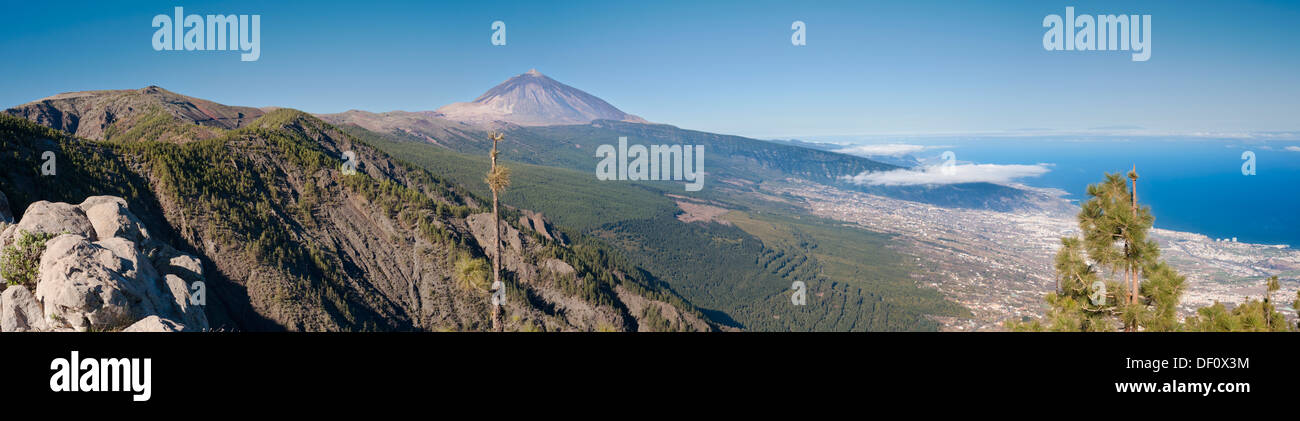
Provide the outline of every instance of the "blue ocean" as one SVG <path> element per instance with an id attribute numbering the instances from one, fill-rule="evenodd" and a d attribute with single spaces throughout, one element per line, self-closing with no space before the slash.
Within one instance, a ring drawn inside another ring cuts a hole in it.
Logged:
<path id="1" fill-rule="evenodd" d="M 946 149 L 954 152 L 959 162 L 999 164 L 1050 164 L 1050 171 L 1044 175 L 1017 180 L 1031 186 L 1057 188 L 1069 193 L 1068 198 L 1077 201 L 1085 198 L 1086 185 L 1101 181 L 1105 172 L 1126 172 L 1135 165 L 1139 173 L 1138 192 L 1140 203 L 1151 206 L 1157 228 L 1199 233 L 1214 238 L 1237 238 L 1239 242 L 1300 245 L 1300 141 L 1138 137 L 1134 138 L 1023 137 L 981 138 L 937 138 L 894 140 L 889 143 L 923 144 L 931 147 L 913 155 L 925 161 L 935 161 Z M 1243 175 L 1243 154 L 1248 150 L 1255 155 L 1255 175 Z"/>

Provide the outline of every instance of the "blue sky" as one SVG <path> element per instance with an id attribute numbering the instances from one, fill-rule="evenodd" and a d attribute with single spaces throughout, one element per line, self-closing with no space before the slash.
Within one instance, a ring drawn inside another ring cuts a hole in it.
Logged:
<path id="1" fill-rule="evenodd" d="M 1163 131 L 1300 131 L 1300 1 L 1198 1 L 915 1 L 899 2 L 725 1 L 401 2 L 9 2 L 0 20 L 0 51 L 6 57 L 0 107 L 8 107 L 64 91 L 137 88 L 154 84 L 180 93 L 236 105 L 293 107 L 311 112 L 423 110 L 472 99 L 501 81 L 533 68 L 652 121 L 709 131 L 764 137 L 898 133 L 974 132 L 1040 128 L 1074 130 L 1105 126 L 1136 126 Z M 187 14 L 262 14 L 261 60 L 242 63 L 235 52 L 157 52 L 151 46 L 153 15 L 171 13 L 174 6 L 185 6 Z M 1132 62 L 1126 52 L 1049 52 L 1042 49 L 1043 16 L 1063 13 L 1070 4 L 1081 14 L 1152 14 L 1153 46 L 1149 62 Z M 797 19 L 807 23 L 807 46 L 792 47 L 790 24 Z M 507 22 L 507 46 L 491 46 L 491 22 Z"/>

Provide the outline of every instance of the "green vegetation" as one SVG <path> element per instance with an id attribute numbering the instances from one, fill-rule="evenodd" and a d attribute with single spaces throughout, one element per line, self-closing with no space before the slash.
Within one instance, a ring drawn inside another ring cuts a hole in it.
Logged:
<path id="1" fill-rule="evenodd" d="M 26 165 L 6 165 L 0 168 L 0 189 L 8 196 L 14 216 L 21 215 L 32 202 L 43 200 L 78 203 L 86 197 L 99 194 L 120 196 L 144 209 L 143 200 L 148 191 L 137 188 L 144 183 L 130 171 L 111 145 L 90 142 L 72 141 L 70 135 L 0 112 L 0 155 L 5 162 L 22 163 Z M 41 157 L 47 151 L 54 152 L 57 176 L 40 176 L 40 166 L 46 161 Z"/>
<path id="2" fill-rule="evenodd" d="M 479 291 L 485 291 L 490 285 L 488 282 L 488 272 L 491 270 L 486 260 L 472 257 L 469 253 L 463 252 L 458 254 L 455 263 L 455 274 L 458 285 L 468 290 Z"/>
<path id="3" fill-rule="evenodd" d="M 1190 331 L 1213 332 L 1283 332 L 1291 330 L 1282 314 L 1276 311 L 1270 303 L 1252 299 L 1236 306 L 1229 312 L 1222 303 L 1217 302 L 1211 306 L 1198 309 L 1196 316 L 1189 317 L 1186 321 L 1186 328 Z"/>
<path id="4" fill-rule="evenodd" d="M 1211 306 L 1198 309 L 1197 315 L 1189 317 L 1186 321 L 1187 329 L 1192 331 L 1213 332 L 1234 332 L 1239 331 L 1262 332 L 1280 332 L 1291 331 L 1292 327 L 1286 322 L 1285 318 L 1274 306 L 1272 297 L 1280 288 L 1279 276 L 1274 275 L 1265 280 L 1265 295 L 1263 299 L 1252 299 L 1237 305 L 1229 312 L 1222 303 L 1217 302 Z M 1300 291 L 1297 291 L 1297 301 L 1292 303 L 1293 307 L 1300 307 Z"/>
<path id="5" fill-rule="evenodd" d="M 850 224 L 811 216 L 798 217 L 778 212 L 744 212 L 734 211 L 726 214 L 724 218 L 750 234 L 758 237 L 770 248 L 777 249 L 795 256 L 806 255 L 815 266 L 819 277 L 848 285 L 857 286 L 883 298 L 884 302 L 912 312 L 942 316 L 971 317 L 969 311 L 961 306 L 946 299 L 940 291 L 917 287 L 912 275 L 915 269 L 905 264 L 914 258 L 889 248 L 893 238 L 887 235 L 870 232 Z"/>
<path id="6" fill-rule="evenodd" d="M 673 323 L 663 316 L 662 310 L 658 306 L 652 305 L 647 305 L 642 312 L 642 318 L 643 322 L 650 331 L 657 332 L 673 332 L 678 331 L 677 327 Z"/>
<path id="7" fill-rule="evenodd" d="M 651 186 L 639 184 L 626 185 L 596 181 L 588 172 L 526 164 L 503 160 L 510 165 L 514 178 L 514 187 L 502 194 L 500 200 L 511 205 L 544 212 L 548 218 L 557 224 L 585 231 L 610 223 L 628 219 L 639 219 L 674 213 L 676 209 L 672 202 Z M 355 126 L 345 126 L 341 128 L 357 138 L 393 156 L 398 156 L 430 171 L 447 177 L 478 195 L 486 196 L 491 193 L 481 176 L 489 170 L 490 160 L 486 157 L 461 153 L 398 134 L 384 135 L 368 131 Z M 608 200 L 616 196 L 620 200 Z"/>
<path id="8" fill-rule="evenodd" d="M 830 221 L 781 215 L 803 213 L 797 208 L 752 200 L 743 194 L 733 195 L 715 189 L 697 194 L 682 193 L 678 184 L 598 182 L 588 171 L 523 164 L 514 164 L 518 185 L 501 197 L 504 202 L 545 213 L 576 239 L 572 249 L 589 254 L 580 258 L 561 258 L 579 269 L 579 275 L 557 281 L 562 289 L 599 305 L 615 302 L 611 288 L 617 285 L 657 285 L 652 289 L 677 290 L 691 303 L 709 308 L 708 317 L 729 325 L 754 330 L 786 331 L 817 330 L 935 330 L 939 327 L 930 315 L 968 317 L 970 312 L 933 290 L 917 288 L 899 254 L 885 248 L 890 238 Z M 481 175 L 490 165 L 487 159 L 458 153 L 403 134 L 377 134 L 351 125 L 344 129 L 393 155 L 401 156 L 469 186 L 481 185 Z M 595 160 L 586 154 L 602 141 L 580 136 L 614 136 L 618 133 L 579 127 L 541 129 L 512 135 L 529 136 L 527 144 L 502 143 L 508 151 L 527 146 L 548 148 L 546 153 L 522 155 L 520 159 L 554 165 L 590 165 Z M 680 222 L 675 216 L 681 211 L 666 194 L 711 198 L 754 211 L 753 215 L 735 212 L 727 216 L 736 226 Z M 796 307 L 789 302 L 790 285 L 796 280 L 806 281 L 810 289 L 808 306 Z M 579 267 L 592 260 L 600 262 L 627 261 L 614 271 L 618 276 L 601 275 L 598 268 Z M 668 303 L 683 301 L 666 293 Z M 635 279 L 623 283 L 619 276 Z"/>
<path id="9" fill-rule="evenodd" d="M 714 223 L 682 223 L 669 214 L 658 219 L 627 221 L 609 225 L 594 234 L 627 251 L 633 262 L 662 278 L 695 304 L 711 310 L 708 314 L 716 320 L 749 330 L 770 331 L 873 331 L 936 330 L 939 326 L 929 315 L 968 316 L 962 307 L 945 300 L 937 292 L 920 290 L 905 275 L 906 269 L 897 265 L 901 257 L 883 247 L 884 240 L 861 231 L 841 230 L 841 237 L 825 235 L 836 231 L 827 227 L 821 238 L 800 230 L 797 225 L 785 225 L 733 216 L 749 229 L 770 233 L 768 238 L 759 238 L 738 227 Z M 826 265 L 813 250 L 821 249 L 820 240 L 832 245 L 859 235 L 852 251 L 831 251 L 829 246 L 820 255 L 834 262 Z M 796 306 L 790 301 L 791 285 L 802 280 L 808 287 L 807 305 Z M 846 264 L 850 255 L 864 259 L 854 264 Z M 828 276 L 827 267 L 834 267 L 834 277 Z"/>
<path id="10" fill-rule="evenodd" d="M 136 118 L 134 122 L 116 121 L 105 128 L 104 136 L 106 140 L 118 143 L 129 143 L 143 141 L 197 139 L 207 139 L 219 136 L 224 132 L 220 129 L 184 123 L 157 106 L 152 106 L 140 117 Z"/>
<path id="11" fill-rule="evenodd" d="M 44 252 L 46 242 L 56 235 L 43 233 L 31 234 L 24 230 L 16 234 L 13 243 L 0 251 L 0 277 L 6 280 L 9 285 L 23 285 L 33 289 L 37 281 L 40 256 Z"/>
<path id="12" fill-rule="evenodd" d="M 482 176 L 491 166 L 489 158 L 459 154 L 434 147 L 393 140 L 352 126 L 346 130 L 354 141 L 379 149 L 392 156 L 400 156 L 426 166 L 421 168 L 397 160 L 411 175 L 404 185 L 391 180 L 379 181 L 360 174 L 342 177 L 342 183 L 400 220 L 418 224 L 420 233 L 431 242 L 460 250 L 454 263 L 459 282 L 472 284 L 479 282 L 476 273 L 484 253 L 465 238 L 433 221 L 449 217 L 464 218 L 472 212 L 483 212 L 481 195 L 491 193 Z M 545 246 L 535 259 L 556 258 L 575 268 L 574 275 L 559 277 L 555 282 L 560 289 L 597 306 L 613 307 L 625 313 L 614 291 L 618 286 L 651 299 L 667 302 L 687 314 L 703 315 L 646 272 L 628 263 L 608 246 L 584 237 L 580 232 L 565 232 L 573 243 L 566 247 L 532 233 L 534 239 Z M 549 193 L 562 191 L 563 186 L 549 184 L 550 178 L 543 167 L 511 165 L 516 179 L 514 187 L 500 196 L 501 201 L 531 208 L 529 199 L 514 202 L 511 198 L 544 196 Z M 505 285 L 508 299 L 541 304 L 519 285 L 508 281 Z M 522 214 L 510 208 L 499 208 L 500 219 L 515 226 Z M 442 197 L 446 200 L 432 200 L 420 196 Z M 586 205 L 579 203 L 571 206 L 581 207 Z"/>
<path id="13" fill-rule="evenodd" d="M 706 145 L 706 164 L 710 177 L 715 181 L 724 177 L 751 181 L 778 180 L 793 176 L 824 182 L 833 182 L 844 176 L 852 176 L 868 170 L 886 170 L 898 167 L 859 157 L 762 141 L 740 137 L 680 129 L 672 126 L 639 124 L 610 121 L 602 121 L 589 125 L 531 127 L 512 136 L 526 137 L 528 145 L 547 152 L 530 156 L 527 163 L 568 168 L 586 172 L 592 170 L 594 150 L 601 144 L 616 144 L 620 136 L 627 136 L 630 143 L 661 144 Z"/>

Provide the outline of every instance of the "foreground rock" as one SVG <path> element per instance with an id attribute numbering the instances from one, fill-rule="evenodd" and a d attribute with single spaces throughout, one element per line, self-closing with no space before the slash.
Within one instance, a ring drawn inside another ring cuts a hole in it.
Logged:
<path id="1" fill-rule="evenodd" d="M 0 332 L 44 331 L 50 329 L 42 313 L 41 305 L 27 288 L 22 286 L 11 286 L 4 290 L 3 294 L 0 294 Z"/>
<path id="2" fill-rule="evenodd" d="M 17 229 L 16 225 L 10 224 L 6 224 L 0 223 L 0 225 L 4 225 L 4 229 L 0 229 L 0 249 L 9 245 L 13 237 L 16 233 Z"/>
<path id="3" fill-rule="evenodd" d="M 164 279 L 165 287 L 173 298 L 172 310 L 176 320 L 184 324 L 186 330 L 201 331 L 208 330 L 210 326 L 202 306 L 191 303 L 190 296 L 190 283 L 175 274 L 167 274 Z"/>
<path id="4" fill-rule="evenodd" d="M 178 332 L 184 330 L 184 327 L 170 320 L 164 319 L 157 316 L 149 316 L 139 321 L 124 329 L 123 332 Z"/>
<path id="5" fill-rule="evenodd" d="M 85 237 L 93 241 L 96 237 L 94 229 L 83 210 L 78 206 L 69 204 L 44 201 L 38 201 L 29 206 L 15 228 L 20 232 L 25 232 L 29 234 L 49 234 L 53 235 L 68 234 L 73 234 Z"/>
<path id="6" fill-rule="evenodd" d="M 35 297 L 44 304 L 45 312 L 51 325 L 83 330 L 109 330 L 124 327 L 142 318 L 167 310 L 164 304 L 172 300 L 163 298 L 159 285 L 159 277 L 151 264 L 140 256 L 126 240 L 117 238 L 92 243 L 80 235 L 65 234 L 48 241 L 46 252 L 42 255 Z"/>
<path id="7" fill-rule="evenodd" d="M 94 196 L 77 205 L 41 201 L 30 205 L 15 229 L 58 235 L 47 241 L 40 257 L 34 294 L 25 287 L 11 287 L 0 296 L 0 332 L 53 330 L 96 331 L 126 330 L 133 331 L 154 331 L 207 330 L 209 325 L 203 306 L 191 303 L 190 293 L 203 278 L 202 262 L 152 238 L 138 218 L 129 211 L 125 199 L 109 196 Z"/>
<path id="8" fill-rule="evenodd" d="M 79 207 L 83 211 L 94 230 L 97 238 L 121 238 L 139 244 L 143 244 L 150 239 L 148 232 L 137 218 L 127 210 L 126 201 L 120 198 L 109 196 L 97 196 L 86 199 Z"/>

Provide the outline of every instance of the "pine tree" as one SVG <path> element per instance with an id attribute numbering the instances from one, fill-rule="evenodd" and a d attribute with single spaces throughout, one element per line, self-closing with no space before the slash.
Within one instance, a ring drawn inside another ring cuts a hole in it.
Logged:
<path id="1" fill-rule="evenodd" d="M 1086 331 L 1114 331 L 1116 319 L 1127 330 L 1169 331 L 1178 330 L 1177 304 L 1182 293 L 1185 279 L 1171 267 L 1160 261 L 1158 244 L 1146 237 L 1154 221 L 1149 207 L 1139 207 L 1123 174 L 1106 174 L 1103 182 L 1087 187 L 1088 200 L 1082 204 L 1078 219 L 1082 238 L 1062 238 L 1062 246 L 1055 259 L 1055 266 L 1058 290 L 1046 296 L 1050 307 L 1044 321 L 1008 322 L 1007 327 L 1017 330 Z M 1124 285 L 1104 276 L 1099 267 L 1112 274 L 1125 273 Z M 1127 176 L 1135 185 L 1137 177 L 1135 168 Z"/>
<path id="2" fill-rule="evenodd" d="M 1126 268 L 1126 275 L 1129 280 L 1129 303 L 1133 304 L 1137 302 L 1138 292 L 1138 286 L 1136 268 L 1133 264 L 1134 259 L 1129 252 L 1130 242 L 1125 241 L 1126 260 L 1128 264 Z M 1138 218 L 1137 207 L 1137 188 L 1136 184 L 1138 177 L 1135 165 L 1132 170 L 1127 174 L 1132 183 L 1130 196 L 1132 213 L 1134 218 Z M 1132 330 L 1130 325 L 1128 331 Z"/>
<path id="3" fill-rule="evenodd" d="M 1135 331 L 1144 317 L 1145 304 L 1142 297 L 1139 283 L 1141 272 L 1157 262 L 1159 250 L 1155 242 L 1146 238 L 1154 220 L 1148 207 L 1139 207 L 1124 178 L 1119 174 L 1106 174 L 1104 182 L 1088 186 L 1089 200 L 1083 204 L 1078 218 L 1088 257 L 1114 273 L 1125 272 L 1126 301 L 1116 307 L 1126 331 Z M 1134 169 L 1127 177 L 1136 183 L 1137 175 Z M 1147 297 L 1149 302 L 1153 299 L 1167 299 L 1171 297 Z M 1175 280 L 1162 278 L 1163 282 Z M 1172 275 L 1162 271 L 1160 275 Z M 1177 295 L 1173 299 L 1176 306 Z"/>
<path id="4" fill-rule="evenodd" d="M 1138 313 L 1138 323 L 1133 323 L 1135 327 L 1139 325 L 1148 331 L 1160 331 L 1165 332 L 1181 330 L 1177 309 L 1185 284 L 1185 277 L 1179 274 L 1174 268 L 1163 261 L 1148 264 L 1140 273 L 1146 280 L 1139 285 L 1140 300 L 1133 309 Z M 1139 272 L 1134 272 L 1135 280 Z"/>
<path id="5" fill-rule="evenodd" d="M 1266 293 L 1263 301 L 1265 309 L 1261 309 L 1266 312 L 1262 314 L 1269 323 L 1266 327 L 1271 329 L 1273 325 L 1271 316 L 1273 312 L 1272 296 L 1274 292 L 1278 291 L 1280 288 L 1279 276 L 1275 275 L 1266 279 Z M 1284 320 L 1282 324 L 1280 325 L 1285 325 Z"/>
<path id="6" fill-rule="evenodd" d="M 498 208 L 498 196 L 510 183 L 510 173 L 508 168 L 498 165 L 497 160 L 499 153 L 498 144 L 504 137 L 503 133 L 493 132 L 488 136 L 494 144 L 490 153 L 491 165 L 486 180 L 492 193 L 492 204 L 494 231 L 494 242 L 493 277 L 494 281 L 491 288 L 493 298 L 492 321 L 494 331 L 502 331 L 501 302 L 496 298 L 504 293 L 504 284 L 501 280 L 501 264 L 502 256 L 501 251 L 500 220 Z"/>
<path id="7" fill-rule="evenodd" d="M 1082 242 L 1076 238 L 1062 238 L 1062 246 L 1055 258 L 1057 291 L 1048 294 L 1046 299 L 1050 306 L 1044 320 L 1034 320 L 1027 323 L 1011 322 L 1007 325 L 1014 330 L 1048 331 L 1115 331 L 1116 305 L 1119 295 L 1115 292 L 1121 290 L 1118 283 L 1101 279 L 1093 265 L 1089 264 L 1083 254 Z"/>

